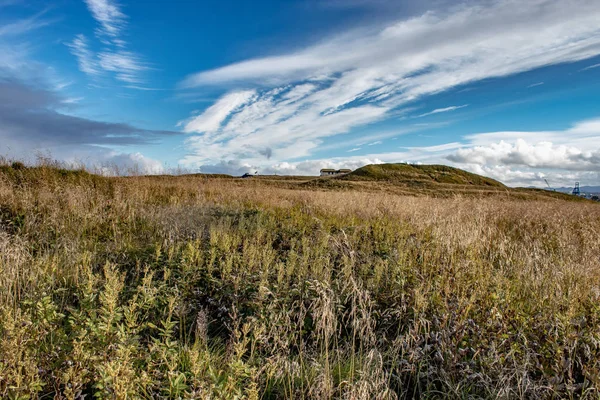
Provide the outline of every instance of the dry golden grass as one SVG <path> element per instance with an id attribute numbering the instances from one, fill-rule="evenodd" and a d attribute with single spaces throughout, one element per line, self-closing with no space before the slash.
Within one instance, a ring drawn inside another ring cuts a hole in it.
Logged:
<path id="1" fill-rule="evenodd" d="M 600 204 L 564 201 L 542 196 L 535 200 L 520 200 L 512 193 L 500 192 L 480 198 L 457 194 L 444 198 L 405 196 L 383 189 L 310 190 L 300 182 L 273 182 L 266 179 L 205 178 L 200 176 L 107 178 L 49 167 L 29 168 L 2 166 L 0 172 L 0 398 L 53 398 L 203 398 L 305 398 L 384 399 L 407 398 L 600 398 Z"/>

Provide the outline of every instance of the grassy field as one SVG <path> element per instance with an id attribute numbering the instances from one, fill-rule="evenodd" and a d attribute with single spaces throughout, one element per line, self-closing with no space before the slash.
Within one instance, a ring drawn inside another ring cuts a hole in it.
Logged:
<path id="1" fill-rule="evenodd" d="M 242 179 L 197 176 L 108 178 L 46 166 L 35 168 L 0 165 L 0 397 L 10 399 L 54 398 L 58 399 L 103 398 L 269 399 L 536 398 L 600 398 L 600 204 L 570 201 L 539 191 L 510 190 L 501 186 L 471 187 L 439 182 L 443 196 L 434 197 L 435 188 L 366 181 L 259 178 Z"/>

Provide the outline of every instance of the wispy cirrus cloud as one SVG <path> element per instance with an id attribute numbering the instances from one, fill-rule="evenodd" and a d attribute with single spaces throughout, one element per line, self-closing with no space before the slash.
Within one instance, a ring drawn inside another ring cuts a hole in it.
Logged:
<path id="1" fill-rule="evenodd" d="M 542 82 L 536 82 L 538 83 L 534 83 L 527 86 L 527 88 L 531 88 L 544 85 L 546 83 Z"/>
<path id="2" fill-rule="evenodd" d="M 597 2 L 589 0 L 573 0 L 569 2 L 554 0 L 532 0 L 524 3 L 513 0 L 503 1 L 496 0 L 470 6 L 462 5 L 446 13 L 429 12 L 417 17 L 391 24 L 382 29 L 368 29 L 346 32 L 316 45 L 293 53 L 254 59 L 191 75 L 183 84 L 190 86 L 246 81 L 255 82 L 288 82 L 316 75 L 338 73 L 361 68 L 376 69 L 380 76 L 392 75 L 392 78 L 409 78 L 413 82 L 423 85 L 433 77 L 438 78 L 427 86 L 431 89 L 443 89 L 486 77 L 506 75 L 553 63 L 579 60 L 598 54 L 598 27 L 595 23 L 600 7 Z M 420 90 L 407 83 L 398 88 L 413 89 L 416 95 Z M 450 72 L 462 71 L 449 82 Z"/>
<path id="3" fill-rule="evenodd" d="M 89 47 L 88 40 L 85 35 L 79 33 L 72 42 L 68 43 L 67 46 L 71 49 L 71 53 L 77 58 L 79 69 L 86 74 L 92 76 L 97 76 L 101 74 L 102 70 L 100 67 L 95 54 Z"/>
<path id="4" fill-rule="evenodd" d="M 428 116 L 436 114 L 449 112 L 457 110 L 463 108 L 468 107 L 468 103 L 464 105 L 456 106 L 452 106 L 441 108 L 435 109 L 429 112 L 424 113 L 417 116 L 417 118 Z"/>
<path id="5" fill-rule="evenodd" d="M 3 14 L 0 19 L 0 78 L 8 76 L 17 76 L 22 79 L 38 79 L 42 74 L 46 78 L 58 81 L 55 76 L 55 71 L 42 65 L 31 57 L 37 46 L 31 38 L 35 34 L 56 22 L 58 18 L 47 16 L 48 10 L 44 9 L 31 16 L 24 18 L 7 19 Z M 21 2 L 7 2 L 3 6 L 17 5 Z"/>
<path id="6" fill-rule="evenodd" d="M 103 70 L 114 73 L 116 78 L 121 81 L 132 84 L 140 84 L 144 82 L 143 78 L 140 75 L 140 73 L 149 69 L 149 67 L 143 62 L 139 56 L 132 52 L 119 50 L 115 52 L 102 52 L 98 54 L 99 64 Z"/>
<path id="7" fill-rule="evenodd" d="M 131 89 L 146 90 L 143 73 L 151 69 L 140 55 L 126 49 L 126 42 L 123 37 L 127 24 L 127 15 L 122 12 L 119 4 L 112 0 L 84 0 L 92 16 L 98 23 L 97 35 L 106 47 L 100 52 L 93 51 L 88 38 L 82 34 L 77 35 L 67 46 L 71 49 L 71 53 L 77 58 L 80 70 L 89 76 L 96 78 L 106 74 L 112 75 L 115 79 L 128 85 L 124 86 Z"/>
<path id="8" fill-rule="evenodd" d="M 2 25 L 0 25 L 0 37 L 18 36 L 49 25 L 53 23 L 56 20 L 45 18 L 41 18 L 46 14 L 47 10 L 43 10 L 30 17 Z"/>
<path id="9" fill-rule="evenodd" d="M 192 134 L 187 141 L 189 153 L 181 162 L 193 165 L 213 165 L 231 160 L 243 160 L 252 165 L 308 157 L 321 147 L 326 138 L 347 133 L 369 124 L 387 119 L 405 111 L 415 100 L 485 79 L 501 77 L 555 64 L 583 60 L 600 54 L 600 3 L 593 0 L 532 0 L 525 2 L 514 0 L 491 0 L 483 2 L 466 2 L 442 11 L 430 11 L 418 16 L 393 22 L 383 27 L 369 27 L 345 32 L 295 52 L 256 58 L 191 75 L 180 84 L 185 88 L 212 86 L 228 87 L 230 91 L 202 114 L 192 119 L 203 123 L 185 125 L 184 130 Z M 421 116 L 454 111 L 467 105 L 458 105 L 434 110 Z M 242 104 L 233 101 L 251 88 L 255 94 Z M 269 161 L 260 152 L 267 147 L 273 151 Z M 220 110 L 216 117 L 214 106 Z"/>
<path id="10" fill-rule="evenodd" d="M 193 118 L 186 123 L 184 127 L 184 132 L 196 132 L 200 131 L 208 134 L 218 130 L 225 119 L 233 112 L 241 106 L 249 102 L 252 97 L 256 95 L 256 91 L 243 91 L 228 94 L 220 99 L 199 116 Z"/>
<path id="11" fill-rule="evenodd" d="M 594 64 L 584 68 L 579 71 L 585 71 L 593 69 L 598 68 L 600 67 L 600 63 L 596 64 Z"/>
<path id="12" fill-rule="evenodd" d="M 94 18 L 100 25 L 99 33 L 114 38 L 118 38 L 122 32 L 126 25 L 126 16 L 120 9 L 119 5 L 115 2 L 111 0 L 84 0 L 87 5 L 89 10 Z"/>

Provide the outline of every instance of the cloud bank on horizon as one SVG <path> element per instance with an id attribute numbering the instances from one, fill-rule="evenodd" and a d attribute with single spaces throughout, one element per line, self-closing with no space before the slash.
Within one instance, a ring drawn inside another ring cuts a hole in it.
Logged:
<path id="1" fill-rule="evenodd" d="M 45 27 L 55 22 L 45 12 L 3 23 L 0 18 L 0 90 L 22 100 L 0 106 L 0 137 L 6 146 L 24 153 L 32 149 L 49 149 L 57 157 L 71 160 L 82 153 L 92 162 L 140 162 L 147 172 L 163 172 L 168 161 L 193 170 L 239 174 L 257 170 L 263 173 L 314 175 L 323 167 L 356 168 L 369 163 L 394 162 L 442 163 L 457 166 L 501 180 L 510 185 L 543 185 L 544 176 L 563 186 L 578 180 L 600 185 L 600 101 L 592 96 L 597 87 L 581 84 L 597 82 L 600 75 L 600 2 L 593 0 L 483 0 L 441 5 L 413 15 L 393 14 L 394 2 L 378 2 L 393 18 L 336 25 L 318 41 L 265 54 L 268 50 L 253 51 L 257 56 L 224 65 L 215 49 L 197 56 L 193 50 L 161 55 L 169 49 L 159 48 L 151 58 L 134 49 L 140 46 L 139 32 L 150 34 L 142 18 L 129 17 L 151 11 L 135 4 L 108 0 L 81 0 L 76 21 L 90 20 L 87 29 L 77 24 L 70 39 L 61 45 L 82 77 L 65 79 L 48 59 L 36 60 L 37 52 L 32 43 Z M 176 35 L 191 10 L 181 10 L 174 21 L 158 12 L 162 34 Z M 153 87 L 167 85 L 150 77 L 152 70 L 173 78 L 174 94 L 153 94 Z M 127 122 L 114 117 L 121 109 L 110 108 L 110 101 L 131 107 Z M 339 1 L 326 8 L 333 23 L 344 9 Z M 186 98 L 203 97 L 200 110 L 191 110 Z M 192 36 L 180 36 L 171 42 L 199 46 Z M 155 110 L 163 110 L 171 121 L 165 125 Z M 224 48 L 243 40 L 236 36 L 223 44 Z M 370 7 L 369 2 L 354 2 L 352 8 Z M 85 92 L 76 93 L 76 85 L 85 85 Z M 177 63 L 169 61 L 174 53 L 181 57 Z M 144 121 L 145 128 L 138 128 L 136 121 Z"/>

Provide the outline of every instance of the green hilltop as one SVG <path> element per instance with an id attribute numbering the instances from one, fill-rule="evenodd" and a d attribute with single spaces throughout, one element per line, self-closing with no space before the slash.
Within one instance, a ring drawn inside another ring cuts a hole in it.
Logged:
<path id="1" fill-rule="evenodd" d="M 338 177 L 340 179 L 358 181 L 363 180 L 382 181 L 409 185 L 438 184 L 469 185 L 505 188 L 505 185 L 493 179 L 485 177 L 456 168 L 442 165 L 416 165 L 400 163 L 394 164 L 375 164 L 362 167 L 346 175 Z"/>

